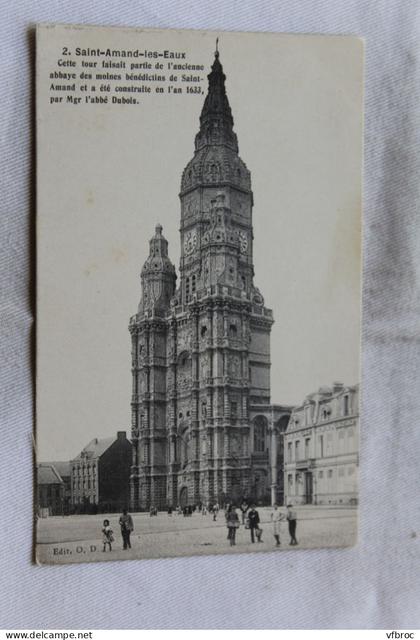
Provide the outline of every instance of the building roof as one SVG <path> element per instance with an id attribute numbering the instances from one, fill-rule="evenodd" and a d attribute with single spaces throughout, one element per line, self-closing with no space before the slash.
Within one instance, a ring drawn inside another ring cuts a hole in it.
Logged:
<path id="1" fill-rule="evenodd" d="M 85 457 L 92 459 L 97 458 L 103 455 L 114 442 L 118 439 L 116 435 L 101 439 L 95 438 L 93 439 L 83 448 L 82 452 L 74 459 L 79 459 Z"/>
<path id="2" fill-rule="evenodd" d="M 70 467 L 70 462 L 68 461 L 54 461 L 50 463 L 47 463 L 53 465 L 55 469 L 63 479 L 66 476 L 70 476 L 71 472 Z"/>
<path id="3" fill-rule="evenodd" d="M 63 480 L 53 464 L 47 463 L 39 463 L 37 469 L 37 479 L 38 485 L 51 484 L 62 484 Z"/>

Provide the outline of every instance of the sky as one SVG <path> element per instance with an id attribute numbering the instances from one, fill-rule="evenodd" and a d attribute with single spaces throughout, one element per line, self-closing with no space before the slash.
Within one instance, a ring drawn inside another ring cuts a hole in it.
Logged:
<path id="1" fill-rule="evenodd" d="M 102 46 L 186 50 L 189 63 L 204 64 L 208 74 L 212 62 L 216 35 L 220 35 L 219 48 L 241 156 L 251 171 L 254 199 L 254 280 L 274 314 L 271 342 L 271 401 L 278 404 L 299 404 L 308 393 L 338 380 L 350 385 L 359 382 L 361 171 L 362 127 L 362 44 L 357 38 L 328 36 L 283 36 L 275 34 L 248 34 L 87 29 L 56 31 L 43 34 L 38 59 L 37 123 L 38 131 L 38 246 L 37 447 L 39 460 L 70 459 L 94 437 L 106 437 L 124 429 L 130 433 L 131 350 L 128 320 L 136 311 L 140 296 L 140 270 L 148 254 L 148 243 L 157 222 L 162 224 L 172 260 L 178 269 L 180 208 L 178 196 L 182 171 L 192 156 L 204 95 L 148 95 L 136 107 L 125 105 L 49 105 L 49 70 L 55 67 L 63 45 Z"/>

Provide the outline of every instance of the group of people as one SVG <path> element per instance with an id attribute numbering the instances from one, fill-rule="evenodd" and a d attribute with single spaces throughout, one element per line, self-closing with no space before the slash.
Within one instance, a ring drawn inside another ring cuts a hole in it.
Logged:
<path id="1" fill-rule="evenodd" d="M 134 526 L 132 516 L 124 509 L 119 519 L 119 525 L 120 527 L 124 550 L 131 549 L 131 545 L 130 536 L 134 529 Z M 113 531 L 107 518 L 103 522 L 102 534 L 103 536 L 103 552 L 106 552 L 107 546 L 111 552 L 112 550 L 112 544 L 115 540 Z"/>
<path id="2" fill-rule="evenodd" d="M 273 529 L 273 535 L 277 546 L 280 546 L 280 524 L 283 520 L 287 520 L 290 539 L 289 544 L 293 546 L 299 544 L 296 538 L 297 516 L 292 504 L 288 504 L 286 514 L 282 513 L 276 504 L 274 505 L 270 516 Z M 253 504 L 249 506 L 247 503 L 243 502 L 240 507 L 242 515 L 242 523 L 250 532 L 251 543 L 255 543 L 256 539 L 258 543 L 263 542 L 262 537 L 263 530 L 260 525 L 260 517 L 258 512 Z M 236 546 L 236 532 L 240 525 L 239 517 L 236 511 L 236 507 L 232 504 L 227 507 L 225 515 L 228 532 L 227 538 L 232 546 Z"/>
<path id="3" fill-rule="evenodd" d="M 291 546 L 299 544 L 296 538 L 297 516 L 292 504 L 288 504 L 286 513 L 282 512 L 277 505 L 274 505 L 270 515 L 271 524 L 276 546 L 280 546 L 280 527 L 282 521 L 287 521 Z M 242 523 L 250 532 L 251 543 L 263 542 L 262 538 L 263 530 L 260 525 L 260 516 L 254 504 L 248 505 L 244 500 L 240 506 L 242 518 Z M 228 533 L 227 538 L 232 546 L 236 546 L 236 533 L 241 524 L 236 508 L 234 504 L 227 504 L 225 508 L 225 516 Z M 130 536 L 134 529 L 132 516 L 124 509 L 119 519 L 119 523 L 123 544 L 123 550 L 131 549 Z M 102 531 L 103 539 L 103 553 L 108 548 L 112 552 L 112 544 L 115 540 L 109 519 L 104 519 Z M 177 506 L 177 512 L 185 515 L 191 516 L 193 512 L 193 507 L 184 507 L 184 510 Z M 213 515 L 213 521 L 216 521 L 219 510 L 219 505 L 215 504 L 208 509 Z M 202 515 L 207 515 L 207 507 L 200 506 Z M 157 510 L 153 507 L 150 511 L 150 515 L 157 515 Z"/>

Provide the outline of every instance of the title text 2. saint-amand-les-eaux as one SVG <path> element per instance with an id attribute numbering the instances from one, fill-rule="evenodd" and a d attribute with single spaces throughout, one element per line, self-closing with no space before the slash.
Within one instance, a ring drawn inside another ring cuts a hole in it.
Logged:
<path id="1" fill-rule="evenodd" d="M 181 254 L 179 287 L 174 266 L 168 256 L 168 244 L 158 224 L 150 243 L 150 252 L 141 272 L 142 293 L 138 311 L 131 319 L 133 391 L 132 396 L 132 417 L 133 463 L 131 477 L 131 509 L 215 502 L 238 501 L 242 498 L 283 502 L 282 454 L 279 435 L 287 426 L 291 408 L 270 404 L 270 335 L 273 317 L 254 281 L 252 212 L 253 202 L 250 172 L 238 154 L 237 137 L 233 129 L 233 119 L 225 88 L 225 77 L 217 50 L 209 77 L 209 86 L 200 117 L 200 128 L 195 138 L 194 156 L 183 171 L 181 183 Z"/>

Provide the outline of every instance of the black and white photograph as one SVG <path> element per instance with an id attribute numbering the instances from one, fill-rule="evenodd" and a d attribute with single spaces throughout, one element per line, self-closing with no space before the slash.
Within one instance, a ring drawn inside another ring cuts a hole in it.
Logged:
<path id="1" fill-rule="evenodd" d="M 36 560 L 40 565 L 201 555 L 251 553 L 352 546 L 357 543 L 359 444 L 362 124 L 363 42 L 357 37 L 127 29 L 45 24 L 37 27 L 37 387 L 36 410 Z"/>

